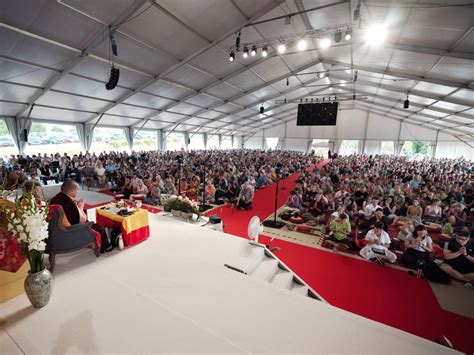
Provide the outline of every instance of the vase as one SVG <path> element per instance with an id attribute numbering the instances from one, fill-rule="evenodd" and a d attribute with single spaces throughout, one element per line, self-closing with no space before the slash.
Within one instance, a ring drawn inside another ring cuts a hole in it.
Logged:
<path id="1" fill-rule="evenodd" d="M 41 308 L 47 305 L 49 302 L 52 290 L 52 282 L 53 280 L 51 272 L 45 268 L 41 272 L 31 273 L 29 272 L 25 280 L 24 285 L 25 291 L 33 307 L 37 308 Z"/>

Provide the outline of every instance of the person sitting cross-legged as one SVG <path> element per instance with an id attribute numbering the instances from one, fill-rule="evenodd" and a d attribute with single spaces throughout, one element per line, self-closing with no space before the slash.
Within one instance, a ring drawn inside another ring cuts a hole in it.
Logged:
<path id="1" fill-rule="evenodd" d="M 397 259 L 397 255 L 387 249 L 391 242 L 390 238 L 387 232 L 384 231 L 384 226 L 382 222 L 378 221 L 374 223 L 374 228 L 368 231 L 365 237 L 367 243 L 365 247 L 361 249 L 360 254 L 364 259 L 370 260 L 376 258 L 386 260 L 391 263 L 395 263 Z"/>
<path id="2" fill-rule="evenodd" d="M 464 229 L 457 231 L 455 237 L 450 240 L 445 246 L 444 251 L 444 255 L 445 261 L 440 266 L 441 269 L 451 276 L 451 277 L 464 283 L 465 287 L 469 289 L 474 289 L 473 285 L 474 281 L 474 243 L 469 238 L 469 232 Z"/>
<path id="3" fill-rule="evenodd" d="M 331 233 L 326 239 L 328 241 L 333 244 L 336 248 L 337 244 L 341 244 L 348 249 L 354 250 L 355 246 L 354 242 L 348 237 L 351 233 L 351 225 L 347 218 L 347 216 L 345 213 L 341 213 L 338 217 L 331 221 L 329 226 Z"/>

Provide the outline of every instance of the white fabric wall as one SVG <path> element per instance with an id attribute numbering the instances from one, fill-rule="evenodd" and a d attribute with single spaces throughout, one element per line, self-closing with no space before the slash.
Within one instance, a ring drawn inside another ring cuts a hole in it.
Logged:
<path id="1" fill-rule="evenodd" d="M 285 150 L 299 151 L 303 152 L 307 152 L 308 150 L 308 141 L 307 139 L 287 138 L 285 144 Z"/>
<path id="2" fill-rule="evenodd" d="M 466 144 L 462 142 L 438 142 L 436 149 L 435 157 L 438 158 L 446 157 L 447 158 L 458 158 L 463 157 L 469 160 L 474 160 L 474 149 L 470 147 Z"/>
<path id="3" fill-rule="evenodd" d="M 365 144 L 365 149 L 364 153 L 371 155 L 379 154 L 381 149 L 381 141 L 379 140 L 367 140 Z"/>
<path id="4" fill-rule="evenodd" d="M 244 143 L 244 148 L 249 149 L 263 149 L 263 142 L 264 138 L 262 137 L 251 137 L 247 139 L 246 139 Z"/>
<path id="5" fill-rule="evenodd" d="M 234 136 L 234 143 L 233 148 L 236 149 L 240 149 L 242 146 L 242 136 Z"/>

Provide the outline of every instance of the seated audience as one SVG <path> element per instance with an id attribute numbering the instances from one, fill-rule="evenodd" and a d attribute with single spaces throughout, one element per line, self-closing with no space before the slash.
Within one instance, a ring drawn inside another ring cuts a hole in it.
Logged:
<path id="1" fill-rule="evenodd" d="M 351 233 L 351 224 L 347 219 L 347 215 L 342 213 L 330 223 L 330 234 L 327 238 L 328 241 L 341 244 L 348 249 L 354 250 L 355 246 L 354 242 L 348 237 Z"/>
<path id="2" fill-rule="evenodd" d="M 464 230 L 459 230 L 451 240 L 445 245 L 444 252 L 444 261 L 440 268 L 453 278 L 464 283 L 466 288 L 473 289 L 474 277 L 474 243 L 470 240 L 468 231 Z"/>
<path id="3" fill-rule="evenodd" d="M 433 250 L 432 245 L 432 239 L 428 235 L 426 229 L 424 225 L 416 226 L 412 235 L 406 238 L 405 243 L 405 247 L 406 249 L 402 256 L 401 261 L 404 265 L 415 268 L 419 267 L 430 260 L 430 254 Z"/>
<path id="4" fill-rule="evenodd" d="M 361 249 L 360 254 L 364 259 L 370 260 L 377 257 L 384 260 L 388 261 L 391 263 L 396 263 L 397 257 L 393 252 L 389 251 L 388 247 L 390 246 L 391 242 L 390 238 L 387 232 L 383 230 L 384 226 L 382 222 L 378 221 L 374 223 L 374 228 L 368 231 L 365 237 L 367 244 Z"/>

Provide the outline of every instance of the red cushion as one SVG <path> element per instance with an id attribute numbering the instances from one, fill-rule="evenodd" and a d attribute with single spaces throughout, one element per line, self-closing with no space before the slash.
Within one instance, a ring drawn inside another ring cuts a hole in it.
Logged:
<path id="1" fill-rule="evenodd" d="M 49 210 L 47 220 L 48 222 L 51 221 L 51 220 L 55 213 L 61 206 L 56 204 L 53 204 L 49 205 Z"/>

